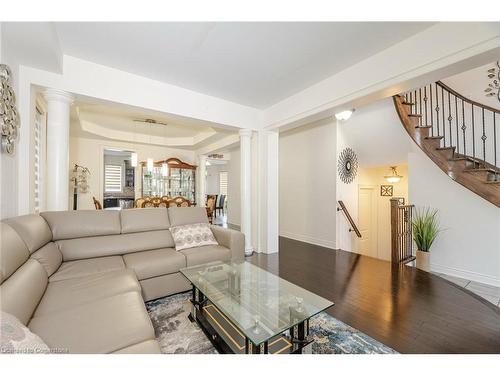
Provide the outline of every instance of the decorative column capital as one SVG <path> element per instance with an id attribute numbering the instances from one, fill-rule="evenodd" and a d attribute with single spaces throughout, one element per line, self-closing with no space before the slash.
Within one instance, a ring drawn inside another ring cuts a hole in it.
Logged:
<path id="1" fill-rule="evenodd" d="M 253 131 L 252 129 L 240 129 L 239 132 L 240 137 L 252 137 Z"/>
<path id="2" fill-rule="evenodd" d="M 70 106 L 74 101 L 74 96 L 71 94 L 67 92 L 61 90 L 50 88 L 47 89 L 42 92 L 44 97 L 48 102 L 52 101 L 56 101 L 66 103 Z"/>

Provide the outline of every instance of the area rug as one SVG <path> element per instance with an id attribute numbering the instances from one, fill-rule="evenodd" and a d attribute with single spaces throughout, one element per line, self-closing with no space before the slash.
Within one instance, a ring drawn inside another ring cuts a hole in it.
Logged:
<path id="1" fill-rule="evenodd" d="M 191 294 L 189 292 L 163 298 L 146 303 L 147 309 L 154 326 L 156 337 L 159 341 L 162 353 L 169 354 L 216 354 L 217 352 L 211 343 L 196 323 L 192 323 L 187 317 L 192 306 L 189 300 Z M 310 319 L 310 332 L 314 340 L 312 347 L 313 354 L 393 354 L 397 352 L 365 334 L 325 313 L 321 313 Z"/>

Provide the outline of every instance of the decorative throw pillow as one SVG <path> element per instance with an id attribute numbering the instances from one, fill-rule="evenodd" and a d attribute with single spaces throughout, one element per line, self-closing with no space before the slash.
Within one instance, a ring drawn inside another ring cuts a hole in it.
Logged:
<path id="1" fill-rule="evenodd" d="M 0 310 L 0 354 L 46 354 L 50 352 L 49 347 L 44 343 L 40 337 L 33 333 L 14 316 Z"/>
<path id="2" fill-rule="evenodd" d="M 191 224 L 179 226 L 171 227 L 170 230 L 174 240 L 176 250 L 178 251 L 190 248 L 203 246 L 210 245 L 219 245 L 215 238 L 210 228 L 209 224 L 205 223 L 199 223 L 197 224 Z"/>

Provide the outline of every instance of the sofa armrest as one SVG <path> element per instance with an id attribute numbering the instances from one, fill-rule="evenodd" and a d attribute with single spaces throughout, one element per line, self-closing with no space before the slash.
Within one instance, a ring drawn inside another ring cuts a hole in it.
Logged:
<path id="1" fill-rule="evenodd" d="M 223 246 L 231 250 L 231 260 L 238 262 L 244 260 L 245 238 L 241 232 L 235 230 L 223 228 L 219 226 L 211 225 L 211 229 L 218 243 Z"/>

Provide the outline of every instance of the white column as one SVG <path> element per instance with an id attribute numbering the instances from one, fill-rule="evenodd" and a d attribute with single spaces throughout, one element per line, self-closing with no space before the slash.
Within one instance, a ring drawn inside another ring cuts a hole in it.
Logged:
<path id="1" fill-rule="evenodd" d="M 245 236 L 245 255 L 248 256 L 252 255 L 253 251 L 252 242 L 252 214 L 251 210 L 252 206 L 251 201 L 251 160 L 252 156 L 251 153 L 251 147 L 252 129 L 241 129 L 239 133 L 240 135 L 240 152 L 241 156 L 240 179 L 240 186 L 241 192 L 240 196 L 241 204 L 241 231 Z"/>
<path id="2" fill-rule="evenodd" d="M 207 157 L 204 155 L 198 155 L 198 188 L 197 207 L 204 207 L 206 204 L 206 165 Z"/>
<path id="3" fill-rule="evenodd" d="M 279 249 L 278 241 L 279 231 L 279 210 L 278 205 L 279 201 L 278 184 L 278 165 L 279 159 L 278 150 L 279 136 L 278 132 L 263 130 L 258 132 L 258 229 L 258 252 L 269 253 L 276 253 Z"/>
<path id="4" fill-rule="evenodd" d="M 68 209 L 69 186 L 69 138 L 70 116 L 70 107 L 73 101 L 73 96 L 63 91 L 52 89 L 48 89 L 44 91 L 44 96 L 47 103 L 47 155 L 46 176 L 47 186 L 46 190 L 47 206 L 47 210 L 62 211 Z"/>

